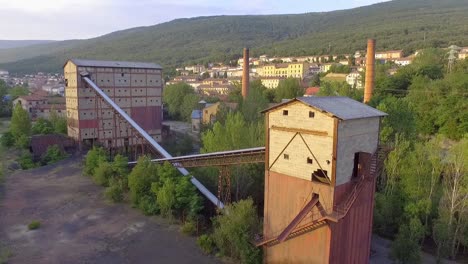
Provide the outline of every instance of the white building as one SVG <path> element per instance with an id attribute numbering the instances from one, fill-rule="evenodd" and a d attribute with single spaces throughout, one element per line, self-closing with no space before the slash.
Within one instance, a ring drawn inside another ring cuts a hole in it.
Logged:
<path id="1" fill-rule="evenodd" d="M 362 77 L 360 73 L 358 72 L 352 72 L 346 76 L 346 82 L 351 86 L 356 88 L 357 89 L 361 89 L 363 88 Z"/>

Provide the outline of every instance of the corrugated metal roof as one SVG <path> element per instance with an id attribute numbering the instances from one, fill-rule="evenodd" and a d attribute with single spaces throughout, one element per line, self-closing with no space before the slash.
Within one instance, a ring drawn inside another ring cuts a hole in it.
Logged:
<path id="1" fill-rule="evenodd" d="M 293 101 L 299 101 L 313 107 L 329 113 L 343 120 L 386 116 L 387 114 L 374 108 L 367 105 L 359 102 L 347 97 L 299 97 L 295 99 L 281 104 L 280 104 L 268 109 L 262 111 L 265 112 L 283 105 L 287 105 L 289 103 Z"/>
<path id="2" fill-rule="evenodd" d="M 161 69 L 163 68 L 159 65 L 154 63 L 142 62 L 117 61 L 110 61 L 96 60 L 74 59 L 70 59 L 74 64 L 78 66 L 91 67 L 101 67 L 122 68 L 132 68 L 157 69 Z"/>

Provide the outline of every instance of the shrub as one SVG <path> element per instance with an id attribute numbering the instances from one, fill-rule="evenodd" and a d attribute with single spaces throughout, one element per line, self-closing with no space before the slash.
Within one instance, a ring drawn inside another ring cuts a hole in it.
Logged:
<path id="1" fill-rule="evenodd" d="M 103 186 L 107 186 L 109 185 L 109 181 L 112 177 L 113 175 L 113 171 L 111 165 L 107 162 L 103 162 L 99 164 L 99 165 L 95 170 L 93 177 L 94 181 L 99 185 Z"/>
<path id="2" fill-rule="evenodd" d="M 168 217 L 172 216 L 172 210 L 174 207 L 176 203 L 175 191 L 176 187 L 175 181 L 171 179 L 166 179 L 163 185 L 158 191 L 156 197 L 157 195 L 157 203 L 160 209 L 162 215 Z"/>
<path id="3" fill-rule="evenodd" d="M 41 225 L 41 223 L 39 221 L 35 220 L 33 221 L 28 225 L 28 229 L 30 230 L 34 230 L 39 228 Z"/>
<path id="4" fill-rule="evenodd" d="M 34 124 L 31 129 L 32 134 L 50 134 L 54 132 L 54 129 L 52 123 L 48 120 L 44 118 L 39 118 Z"/>
<path id="5" fill-rule="evenodd" d="M 98 167 L 100 163 L 108 161 L 107 160 L 107 156 L 105 150 L 102 148 L 96 147 L 94 146 L 87 154 L 85 159 L 84 174 L 90 176 L 94 175 L 94 170 Z"/>
<path id="6" fill-rule="evenodd" d="M 189 235 L 193 235 L 197 232 L 197 228 L 195 223 L 192 221 L 186 221 L 181 228 L 181 232 L 184 234 Z"/>
<path id="7" fill-rule="evenodd" d="M 13 135 L 10 131 L 6 131 L 0 138 L 0 142 L 2 146 L 7 147 L 12 147 L 15 143 L 15 139 Z"/>
<path id="8" fill-rule="evenodd" d="M 105 195 L 106 197 L 114 202 L 119 202 L 123 201 L 124 195 L 124 184 L 122 180 L 120 179 L 111 178 L 109 182 L 109 187 L 107 187 L 105 191 Z"/>
<path id="9" fill-rule="evenodd" d="M 261 263 L 261 251 L 249 242 L 260 230 L 260 225 L 255 206 L 254 207 L 252 199 L 246 199 L 227 206 L 224 210 L 224 214 L 216 216 L 214 219 L 214 231 L 212 236 L 215 243 L 221 254 L 226 255 L 238 260 L 242 263 Z"/>
<path id="10" fill-rule="evenodd" d="M 159 177 L 157 171 L 157 166 L 151 162 L 149 157 L 144 156 L 139 158 L 138 162 L 131 172 L 128 177 L 128 185 L 129 189 L 130 199 L 133 204 L 138 207 L 143 197 L 154 196 L 151 191 L 152 183 L 158 182 Z"/>
<path id="11" fill-rule="evenodd" d="M 29 151 L 24 151 L 22 155 L 19 157 L 18 162 L 20 164 L 21 168 L 25 170 L 30 169 L 37 167 L 38 167 L 38 164 L 35 163 L 31 154 Z"/>
<path id="12" fill-rule="evenodd" d="M 142 210 L 145 215 L 154 215 L 158 213 L 159 211 L 159 209 L 157 205 L 156 200 L 154 196 L 143 196 L 145 197 L 141 197 L 139 202 L 138 207 L 139 208 Z"/>
<path id="13" fill-rule="evenodd" d="M 15 146 L 19 148 L 26 149 L 28 148 L 30 144 L 30 140 L 29 136 L 25 135 L 26 134 L 22 134 L 18 136 L 15 141 Z"/>
<path id="14" fill-rule="evenodd" d="M 41 163 L 44 165 L 52 164 L 63 159 L 67 157 L 67 154 L 62 151 L 58 146 L 59 145 L 48 146 L 46 153 L 43 156 L 41 160 Z"/>
<path id="15" fill-rule="evenodd" d="M 201 235 L 197 240 L 197 244 L 205 254 L 210 254 L 214 251 L 215 247 L 213 240 L 209 235 L 203 234 L 205 235 Z"/>

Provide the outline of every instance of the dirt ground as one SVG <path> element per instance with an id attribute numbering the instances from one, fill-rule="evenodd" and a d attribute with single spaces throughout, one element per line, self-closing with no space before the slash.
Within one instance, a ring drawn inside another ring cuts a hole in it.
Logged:
<path id="1" fill-rule="evenodd" d="M 88 178 L 81 175 L 80 158 L 73 157 L 56 164 L 28 171 L 20 171 L 8 176 L 0 191 L 0 241 L 4 247 L 12 253 L 7 263 L 110 263 L 114 264 L 127 263 L 219 263 L 214 257 L 203 255 L 195 243 L 195 239 L 181 234 L 178 230 L 179 226 L 170 224 L 167 220 L 156 217 L 148 217 L 128 204 L 113 204 L 104 200 L 102 188 L 97 186 Z M 34 220 L 38 220 L 41 224 L 39 229 L 29 231 L 27 225 Z"/>

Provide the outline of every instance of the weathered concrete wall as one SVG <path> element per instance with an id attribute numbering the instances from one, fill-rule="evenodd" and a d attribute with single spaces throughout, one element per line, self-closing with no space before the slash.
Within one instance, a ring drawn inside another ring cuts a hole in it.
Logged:
<path id="1" fill-rule="evenodd" d="M 312 173 L 320 168 L 327 171 L 329 179 L 332 179 L 333 152 L 334 118 L 324 114 L 310 107 L 298 102 L 276 109 L 269 113 L 269 164 L 270 170 L 307 180 L 311 180 Z M 309 112 L 314 112 L 314 118 L 309 117 Z M 284 115 L 283 111 L 288 111 L 288 115 Z M 308 157 L 313 162 L 308 164 Z"/>
<path id="2" fill-rule="evenodd" d="M 372 154 L 376 151 L 378 145 L 379 129 L 380 119 L 377 117 L 374 118 L 348 120 L 339 122 L 338 129 L 337 159 L 336 186 L 349 182 L 351 179 L 354 166 L 354 154 L 358 152 L 364 152 Z"/>

